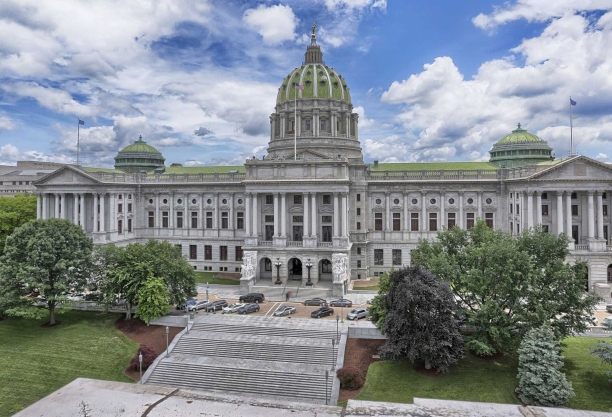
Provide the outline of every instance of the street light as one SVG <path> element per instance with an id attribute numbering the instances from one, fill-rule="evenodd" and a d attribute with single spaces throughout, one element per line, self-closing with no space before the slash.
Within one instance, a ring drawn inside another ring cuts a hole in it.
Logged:
<path id="1" fill-rule="evenodd" d="M 186 334 L 189 334 L 189 315 L 187 315 L 186 318 Z"/>
<path id="2" fill-rule="evenodd" d="M 206 313 L 208 316 L 209 310 L 208 312 L 209 298 L 209 284 L 207 281 L 206 286 Z"/>
<path id="3" fill-rule="evenodd" d="M 308 271 L 308 279 L 306 285 L 307 286 L 312 286 L 313 284 L 311 280 L 311 277 L 310 272 L 313 265 L 310 261 L 310 257 L 309 259 L 308 257 L 307 262 L 305 265 L 307 267 Z"/>
<path id="4" fill-rule="evenodd" d="M 140 352 L 139 355 L 139 372 L 140 374 L 139 383 L 142 383 L 142 363 L 143 359 L 142 352 Z"/>
<path id="5" fill-rule="evenodd" d="M 332 337 L 332 371 L 335 370 L 335 364 L 336 360 L 335 359 L 335 350 L 336 338 Z"/>
<path id="6" fill-rule="evenodd" d="M 326 370 L 325 372 L 326 384 L 326 405 L 330 404 L 329 403 L 328 397 L 329 393 L 328 387 L 329 371 L 330 370 Z"/>
<path id="7" fill-rule="evenodd" d="M 340 318 L 338 314 L 336 314 L 337 330 L 337 340 L 339 340 L 339 320 Z"/>
<path id="8" fill-rule="evenodd" d="M 170 356 L 169 355 L 169 328 L 167 325 L 165 329 L 166 335 L 166 343 L 167 347 L 166 352 L 166 357 Z"/>
<path id="9" fill-rule="evenodd" d="M 273 264 L 276 266 L 277 270 L 277 278 L 274 284 L 277 285 L 282 285 L 282 283 L 280 279 L 280 268 L 282 264 L 280 261 L 280 258 L 276 258 L 276 262 Z"/>

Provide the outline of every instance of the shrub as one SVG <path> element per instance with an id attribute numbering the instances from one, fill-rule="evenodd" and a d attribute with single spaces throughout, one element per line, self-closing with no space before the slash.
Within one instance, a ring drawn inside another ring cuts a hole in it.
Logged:
<path id="1" fill-rule="evenodd" d="M 155 350 L 145 345 L 141 344 L 139 349 L 135 356 L 132 359 L 128 367 L 129 370 L 138 371 L 139 369 L 139 355 L 141 352 L 143 357 L 142 366 L 142 370 L 144 371 L 148 369 L 148 368 L 154 361 L 157 358 L 158 354 Z"/>
<path id="2" fill-rule="evenodd" d="M 349 390 L 356 390 L 364 386 L 365 380 L 361 372 L 357 367 L 353 366 L 345 366 L 338 370 L 336 374 L 340 381 L 340 385 L 342 389 Z"/>

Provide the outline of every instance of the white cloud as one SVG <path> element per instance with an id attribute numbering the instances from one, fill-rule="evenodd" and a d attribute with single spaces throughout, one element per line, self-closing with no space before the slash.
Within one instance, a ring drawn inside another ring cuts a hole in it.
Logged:
<path id="1" fill-rule="evenodd" d="M 5 116 L 0 116 L 0 132 L 3 131 L 8 131 L 13 130 L 17 127 L 16 126 L 10 118 Z"/>
<path id="2" fill-rule="evenodd" d="M 21 97 L 29 97 L 33 98 L 42 106 L 46 108 L 62 114 L 67 114 L 76 115 L 82 117 L 91 116 L 95 116 L 95 110 L 89 106 L 81 104 L 74 100 L 67 91 L 49 87 L 45 87 L 33 82 L 18 82 L 11 84 L 6 84 L 0 87 L 6 91 Z"/>
<path id="3" fill-rule="evenodd" d="M 374 119 L 369 119 L 366 117 L 365 110 L 362 106 L 358 106 L 353 108 L 353 111 L 359 115 L 359 118 L 358 127 L 360 131 L 366 130 L 372 127 L 375 123 Z"/>
<path id="4" fill-rule="evenodd" d="M 604 161 L 608 160 L 608 155 L 604 153 L 600 152 L 595 158 L 599 160 Z"/>
<path id="5" fill-rule="evenodd" d="M 299 22 L 290 6 L 279 5 L 269 6 L 261 5 L 255 9 L 250 9 L 246 10 L 243 16 L 244 22 L 252 28 L 256 29 L 263 38 L 264 42 L 270 44 L 276 44 L 296 38 L 295 28 Z"/>
<path id="6" fill-rule="evenodd" d="M 361 10 L 367 8 L 386 10 L 387 4 L 387 0 L 323 0 L 323 1 L 328 9 L 329 10 L 335 11 L 339 9 L 354 9 Z"/>
<path id="7" fill-rule="evenodd" d="M 18 148 L 10 143 L 0 147 L 0 158 L 4 159 L 15 160 L 17 159 L 20 153 Z"/>

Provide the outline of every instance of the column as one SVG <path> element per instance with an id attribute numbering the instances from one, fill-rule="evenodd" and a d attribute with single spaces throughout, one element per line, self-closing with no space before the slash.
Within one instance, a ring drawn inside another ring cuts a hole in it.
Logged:
<path id="1" fill-rule="evenodd" d="M 275 133 L 275 129 L 276 123 L 275 117 L 271 117 L 270 119 L 271 129 L 270 139 L 273 140 L 274 140 Z"/>
<path id="2" fill-rule="evenodd" d="M 297 136 L 299 137 L 301 134 L 301 113 L 299 110 L 296 115 L 297 116 L 296 121 L 296 125 L 295 127 Z"/>
<path id="3" fill-rule="evenodd" d="M 161 214 L 159 204 L 160 197 L 158 192 L 156 192 L 155 195 L 155 199 L 156 209 L 155 213 L 154 222 L 155 228 L 157 228 L 161 227 Z"/>
<path id="4" fill-rule="evenodd" d="M 67 218 L 66 211 L 66 203 L 65 198 L 66 194 L 64 193 L 60 193 L 60 217 L 61 219 L 65 219 Z"/>
<path id="5" fill-rule="evenodd" d="M 197 196 L 199 196 L 199 220 L 200 228 L 203 229 L 205 228 L 205 223 L 203 207 L 204 205 L 204 195 L 205 194 L 201 193 Z"/>
<path id="6" fill-rule="evenodd" d="M 86 230 L 85 215 L 85 193 L 81 193 L 80 195 L 79 193 L 79 198 L 80 218 L 80 222 L 81 226 L 84 231 Z"/>
<path id="7" fill-rule="evenodd" d="M 279 135 L 281 139 L 285 137 L 285 126 L 286 118 L 284 114 L 283 113 L 280 117 L 280 135 Z"/>
<path id="8" fill-rule="evenodd" d="M 312 207 L 312 232 L 311 236 L 313 237 L 317 237 L 318 235 L 318 231 L 317 218 L 318 214 L 317 205 L 317 194 L 318 193 L 315 192 L 311 193 Z"/>
<path id="9" fill-rule="evenodd" d="M 536 224 L 541 226 L 542 222 L 542 194 L 540 191 L 536 191 Z"/>
<path id="10" fill-rule="evenodd" d="M 304 213 L 303 220 L 304 234 L 305 238 L 310 236 L 309 220 L 309 206 L 310 204 L 309 193 L 303 193 L 303 203 Z"/>
<path id="11" fill-rule="evenodd" d="M 440 192 L 440 215 L 439 226 L 440 224 L 439 230 L 444 230 L 446 222 L 445 221 L 445 196 L 444 192 Z"/>
<path id="12" fill-rule="evenodd" d="M 410 223 L 408 208 L 408 193 L 404 191 L 403 196 L 403 231 L 408 233 L 409 229 L 409 221 Z"/>
<path id="13" fill-rule="evenodd" d="M 533 192 L 528 190 L 527 195 L 527 228 L 529 229 L 533 227 Z"/>
<path id="14" fill-rule="evenodd" d="M 245 235 L 247 236 L 251 236 L 251 224 L 252 220 L 251 215 L 251 197 L 250 193 L 245 193 L 245 218 L 246 222 L 245 227 Z"/>
<path id="15" fill-rule="evenodd" d="M 428 230 L 427 224 L 428 226 L 427 211 L 426 203 L 427 193 L 425 192 L 421 192 L 422 213 L 421 214 L 422 218 L 421 225 L 421 230 L 425 232 L 426 231 Z"/>
<path id="16" fill-rule="evenodd" d="M 228 200 L 229 204 L 229 211 L 228 228 L 233 231 L 234 227 L 234 194 L 230 192 Z"/>
<path id="17" fill-rule="evenodd" d="M 339 197 L 337 192 L 334 192 L 333 196 L 334 200 L 333 204 L 334 204 L 333 225 L 333 237 L 338 237 L 339 235 L 339 203 Z"/>
<path id="18" fill-rule="evenodd" d="M 169 229 L 173 230 L 174 225 L 174 194 L 175 193 L 171 192 L 169 198 L 169 225 L 168 223 Z M 169 232 L 173 234 L 173 231 Z"/>
<path id="19" fill-rule="evenodd" d="M 482 192 L 478 192 L 477 195 L 477 215 L 478 219 L 483 219 L 482 208 Z"/>
<path id="20" fill-rule="evenodd" d="M 525 217 L 524 212 L 525 214 L 526 208 L 524 202 L 524 194 L 525 193 L 521 192 L 516 193 L 518 194 L 519 208 L 518 219 L 520 223 L 520 229 L 521 231 L 525 229 Z"/>
<path id="21" fill-rule="evenodd" d="M 385 194 L 385 211 L 386 209 L 385 218 L 385 231 L 387 232 L 392 230 L 390 216 L 391 218 L 390 209 L 390 193 L 387 191 Z"/>
<path id="22" fill-rule="evenodd" d="M 78 203 L 79 205 L 78 199 L 78 195 L 75 193 L 73 193 L 73 223 L 76 225 L 80 224 L 79 223 L 79 218 Z"/>
<path id="23" fill-rule="evenodd" d="M 286 193 L 282 192 L 284 193 L 281 193 L 281 237 L 287 237 L 286 230 L 287 221 L 286 220 Z"/>
<path id="24" fill-rule="evenodd" d="M 345 118 L 346 128 L 346 134 L 347 138 L 350 138 L 350 113 L 347 112 L 347 114 Z"/>
<path id="25" fill-rule="evenodd" d="M 93 208 L 94 212 L 94 216 L 92 232 L 98 232 L 98 211 L 99 197 L 97 193 L 93 193 L 94 201 Z"/>
<path id="26" fill-rule="evenodd" d="M 317 137 L 318 136 L 319 128 L 319 117 L 318 113 L 313 113 L 313 124 L 312 128 L 313 136 Z"/>
<path id="27" fill-rule="evenodd" d="M 600 240 L 604 240 L 603 225 L 604 227 L 603 214 L 603 203 L 602 194 L 601 192 L 597 192 L 597 238 Z"/>
<path id="28" fill-rule="evenodd" d="M 464 219 L 463 196 L 463 192 L 459 192 L 459 213 L 458 226 L 463 229 L 464 227 Z"/>
<path id="29" fill-rule="evenodd" d="M 42 219 L 47 219 L 49 215 L 49 198 L 48 193 L 43 193 L 42 196 Z"/>
<path id="30" fill-rule="evenodd" d="M 356 115 L 355 118 L 354 135 L 355 139 L 358 140 L 358 115 Z"/>
<path id="31" fill-rule="evenodd" d="M 259 220 L 258 205 L 258 197 L 257 193 L 252 193 L 253 207 L 253 215 L 252 232 L 254 237 L 257 238 L 258 236 L 258 225 Z"/>
<path id="32" fill-rule="evenodd" d="M 330 129 L 331 135 L 332 137 L 336 137 L 336 115 L 333 113 L 331 113 L 330 116 L 330 125 L 331 123 Z"/>
<path id="33" fill-rule="evenodd" d="M 55 218 L 59 218 L 59 210 L 60 206 L 59 204 L 60 202 L 58 193 L 54 193 L 54 213 L 53 217 Z"/>
<path id="34" fill-rule="evenodd" d="M 571 208 L 572 204 L 571 201 L 571 197 L 572 191 L 565 191 L 566 203 L 565 211 L 566 215 L 566 228 L 565 228 L 567 236 L 572 237 L 572 212 Z M 580 242 L 575 242 L 576 244 Z"/>
<path id="35" fill-rule="evenodd" d="M 274 193 L 273 199 L 274 209 L 274 236 L 280 236 L 279 217 L 279 195 L 278 193 Z"/>
<path id="36" fill-rule="evenodd" d="M 562 191 L 558 191 L 556 192 L 557 198 L 557 208 L 556 206 L 557 212 L 556 211 L 557 217 L 557 234 L 562 234 L 563 232 L 564 227 L 563 222 L 564 221 L 563 216 L 563 193 Z"/>
<path id="37" fill-rule="evenodd" d="M 117 193 L 110 193 L 109 212 L 109 232 L 117 232 L 116 222 L 117 224 Z M 124 218 L 127 219 L 127 202 L 123 209 L 125 214 Z M 124 220 L 124 224 L 123 227 L 124 231 L 127 231 L 127 220 Z"/>
<path id="38" fill-rule="evenodd" d="M 107 193 L 101 193 L 100 196 L 100 232 L 105 232 L 105 194 Z"/>
<path id="39" fill-rule="evenodd" d="M 588 191 L 588 238 L 590 239 L 594 239 L 595 235 L 595 221 L 594 214 L 595 216 L 594 209 L 594 192 L 592 191 Z"/>
<path id="40" fill-rule="evenodd" d="M 38 193 L 37 196 L 37 219 L 42 219 L 42 213 L 43 199 L 43 195 L 40 193 Z"/>
<path id="41" fill-rule="evenodd" d="M 347 237 L 348 235 L 348 210 L 347 197 L 347 193 L 343 193 L 342 196 L 342 231 L 341 236 L 343 237 Z"/>

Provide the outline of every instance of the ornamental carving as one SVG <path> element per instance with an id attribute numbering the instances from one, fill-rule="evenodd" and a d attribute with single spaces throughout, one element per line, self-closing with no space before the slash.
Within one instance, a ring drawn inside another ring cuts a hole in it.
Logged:
<path id="1" fill-rule="evenodd" d="M 251 278 L 255 275 L 257 259 L 257 251 L 243 251 L 242 278 Z"/>
<path id="2" fill-rule="evenodd" d="M 342 282 L 347 279 L 348 267 L 348 256 L 345 254 L 332 254 L 332 262 L 333 282 Z"/>

